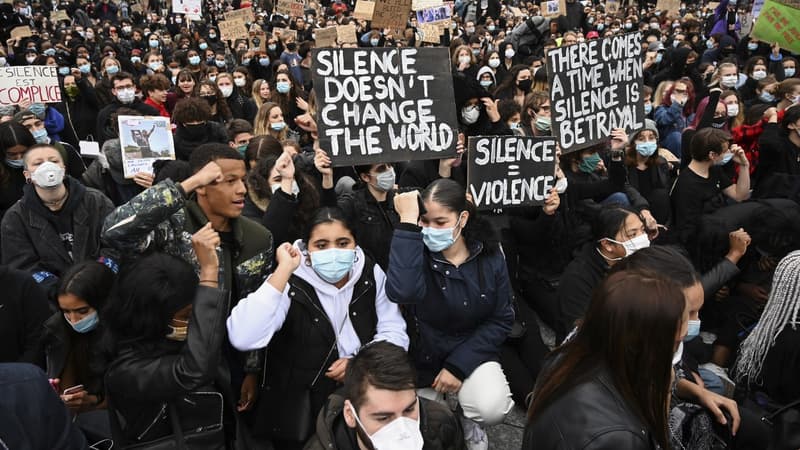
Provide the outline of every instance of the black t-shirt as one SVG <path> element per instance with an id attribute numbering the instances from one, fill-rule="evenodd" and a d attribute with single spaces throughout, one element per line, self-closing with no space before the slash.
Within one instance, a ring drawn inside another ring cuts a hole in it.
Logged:
<path id="1" fill-rule="evenodd" d="M 687 167 L 680 174 L 671 193 L 671 198 L 674 214 L 674 225 L 677 229 L 681 240 L 685 242 L 693 234 L 701 215 L 712 213 L 726 204 L 724 190 L 732 184 L 731 180 L 724 173 L 721 167 L 712 166 L 709 171 L 709 177 L 705 178 L 700 176 Z"/>
<path id="2" fill-rule="evenodd" d="M 648 197 L 653 190 L 652 181 L 653 174 L 651 170 L 641 170 L 637 168 L 636 173 L 638 177 L 638 184 L 637 189 L 642 196 Z M 654 170 L 658 170 L 657 165 L 652 168 Z"/>

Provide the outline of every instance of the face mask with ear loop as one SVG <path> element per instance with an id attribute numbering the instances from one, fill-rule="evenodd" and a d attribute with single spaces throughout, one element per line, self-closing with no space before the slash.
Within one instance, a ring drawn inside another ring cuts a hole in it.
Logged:
<path id="1" fill-rule="evenodd" d="M 609 261 L 618 261 L 630 256 L 639 250 L 650 247 L 650 242 L 649 238 L 646 234 L 642 234 L 634 238 L 623 242 L 620 242 L 610 238 L 605 238 L 601 239 L 620 245 L 624 248 L 626 253 L 624 257 L 612 258 L 608 257 L 602 253 L 599 248 L 597 250 L 603 258 Z"/>

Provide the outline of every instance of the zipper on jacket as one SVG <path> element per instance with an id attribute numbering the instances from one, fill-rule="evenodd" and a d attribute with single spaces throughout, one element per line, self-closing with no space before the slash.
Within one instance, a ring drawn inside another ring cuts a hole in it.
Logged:
<path id="1" fill-rule="evenodd" d="M 164 415 L 166 408 L 166 403 L 162 403 L 161 409 L 157 415 L 153 420 L 149 426 L 137 437 L 137 441 L 141 441 L 146 434 L 151 430 L 162 417 Z"/>

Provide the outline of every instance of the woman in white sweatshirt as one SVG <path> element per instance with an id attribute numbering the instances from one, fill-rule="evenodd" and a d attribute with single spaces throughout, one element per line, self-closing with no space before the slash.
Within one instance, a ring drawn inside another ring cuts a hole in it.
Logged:
<path id="1" fill-rule="evenodd" d="M 307 235 L 293 244 L 283 243 L 276 251 L 277 268 L 263 285 L 236 305 L 227 321 L 230 342 L 239 350 L 251 350 L 267 347 L 265 370 L 259 403 L 256 407 L 253 432 L 271 438 L 276 448 L 286 449 L 299 448 L 312 435 L 314 419 L 327 398 L 343 379 L 348 360 L 364 345 L 370 342 L 384 340 L 407 349 L 409 341 L 404 320 L 397 306 L 385 297 L 385 275 L 379 266 L 357 246 L 355 237 L 342 212 L 337 208 L 321 208 L 309 223 Z"/>

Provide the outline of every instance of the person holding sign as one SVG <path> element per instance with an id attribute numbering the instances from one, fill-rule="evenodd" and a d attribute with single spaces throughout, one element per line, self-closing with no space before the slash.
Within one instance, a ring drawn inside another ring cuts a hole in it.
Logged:
<path id="1" fill-rule="evenodd" d="M 654 121 L 646 119 L 644 129 L 636 131 L 629 136 L 628 143 L 625 150 L 625 162 L 627 169 L 629 182 L 648 202 L 653 216 L 659 223 L 664 224 L 668 223 L 671 214 L 669 198 L 669 190 L 672 185 L 677 168 L 672 168 L 668 162 L 658 153 L 658 143 L 659 137 L 657 128 Z"/>
<path id="2" fill-rule="evenodd" d="M 395 231 L 391 246 L 386 288 L 388 299 L 400 304 L 412 305 L 419 334 L 419 341 L 413 355 L 417 367 L 420 395 L 440 399 L 444 397 L 457 398 L 465 416 L 462 420 L 468 448 L 486 448 L 486 436 L 481 427 L 501 423 L 514 404 L 509 386 L 499 362 L 500 348 L 511 330 L 514 318 L 509 277 L 503 255 L 488 223 L 477 215 L 462 186 L 451 180 L 436 180 L 421 195 L 416 191 L 396 195 L 393 201 L 401 222 Z"/>

